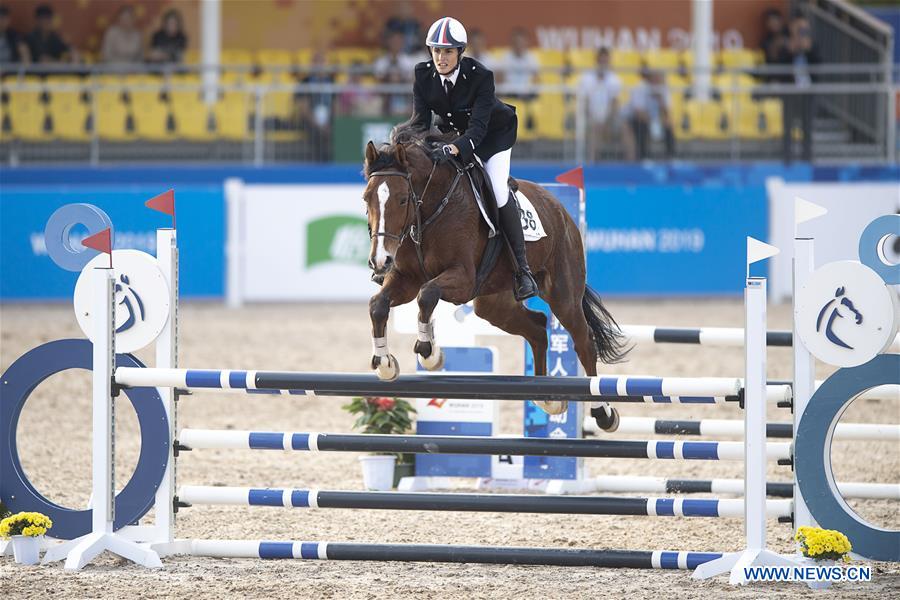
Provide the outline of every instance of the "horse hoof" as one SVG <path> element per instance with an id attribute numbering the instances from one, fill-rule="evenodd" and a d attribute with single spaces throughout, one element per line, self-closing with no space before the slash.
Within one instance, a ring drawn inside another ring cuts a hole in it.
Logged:
<path id="1" fill-rule="evenodd" d="M 534 403 L 546 413 L 552 415 L 557 415 L 566 412 L 568 405 L 568 401 L 535 401 Z"/>
<path id="2" fill-rule="evenodd" d="M 599 407 L 591 409 L 590 413 L 599 427 L 603 430 L 610 433 L 614 432 L 618 429 L 620 422 L 618 411 L 614 408 L 609 408 L 610 412 L 608 415 L 604 407 Z"/>
<path id="3" fill-rule="evenodd" d="M 399 365 L 397 359 L 392 355 L 390 354 L 385 357 L 381 357 L 375 369 L 378 378 L 383 381 L 395 381 L 399 376 Z"/>
<path id="4" fill-rule="evenodd" d="M 419 364 L 428 371 L 439 371 L 444 368 L 445 360 L 445 356 L 441 348 L 432 345 L 432 351 L 427 358 L 417 354 Z"/>

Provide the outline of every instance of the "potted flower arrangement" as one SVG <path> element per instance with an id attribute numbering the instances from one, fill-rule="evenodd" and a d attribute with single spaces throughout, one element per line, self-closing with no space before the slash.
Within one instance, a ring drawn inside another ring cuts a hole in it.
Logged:
<path id="1" fill-rule="evenodd" d="M 352 428 L 368 434 L 405 434 L 411 429 L 412 423 L 411 414 L 417 412 L 406 400 L 383 397 L 357 397 L 342 408 L 358 417 Z M 401 477 L 413 474 L 414 464 L 414 456 L 407 454 L 387 454 L 383 453 L 359 457 L 362 464 L 364 483 L 368 490 L 387 490 L 395 487 Z"/>
<path id="2" fill-rule="evenodd" d="M 853 549 L 847 536 L 837 530 L 828 530 L 820 528 L 804 526 L 798 528 L 795 538 L 799 543 L 802 555 L 816 564 L 831 565 L 838 561 L 845 562 L 850 562 L 849 552 Z M 827 588 L 832 583 L 828 580 L 808 582 L 809 588 Z"/>
<path id="3" fill-rule="evenodd" d="M 52 521 L 45 515 L 35 512 L 20 512 L 0 520 L 0 536 L 4 539 L 11 539 L 16 563 L 31 565 L 38 564 L 43 536 L 52 525 Z"/>

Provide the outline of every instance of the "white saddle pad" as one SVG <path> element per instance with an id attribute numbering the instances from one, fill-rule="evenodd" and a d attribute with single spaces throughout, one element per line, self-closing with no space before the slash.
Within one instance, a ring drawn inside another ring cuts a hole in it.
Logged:
<path id="1" fill-rule="evenodd" d="M 519 205 L 524 237 L 526 242 L 539 240 L 547 235 L 537 212 L 528 198 L 518 189 L 516 195 Z M 493 226 L 488 217 L 485 210 L 482 197 L 478 195 L 478 204 L 480 212 L 489 229 L 489 237 L 493 237 L 496 233 Z"/>

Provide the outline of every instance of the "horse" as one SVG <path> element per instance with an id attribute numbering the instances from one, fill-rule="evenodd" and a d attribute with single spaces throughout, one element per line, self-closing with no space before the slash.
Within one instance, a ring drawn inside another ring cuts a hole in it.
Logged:
<path id="1" fill-rule="evenodd" d="M 514 264 L 509 253 L 501 253 L 492 271 L 480 281 L 475 281 L 479 263 L 488 245 L 489 229 L 481 216 L 472 190 L 458 163 L 432 160 L 431 147 L 448 143 L 449 138 L 437 131 L 415 131 L 411 121 L 394 128 L 389 142 L 378 148 L 370 140 L 366 146 L 363 174 L 368 182 L 363 195 L 371 240 L 369 265 L 373 272 L 372 279 L 383 286 L 369 301 L 373 341 L 372 368 L 381 380 L 394 380 L 400 375 L 398 362 L 388 349 L 386 329 L 390 308 L 418 299 L 418 339 L 413 347 L 420 365 L 431 371 L 443 367 L 443 352 L 435 342 L 432 315 L 439 299 L 458 305 L 474 300 L 474 313 L 503 331 L 526 338 L 534 352 L 535 376 L 547 375 L 547 318 L 543 312 L 532 310 L 513 298 Z M 526 244 L 528 261 L 543 297 L 562 326 L 571 334 L 579 360 L 588 376 L 596 376 L 598 358 L 605 363 L 621 362 L 627 354 L 626 338 L 596 292 L 586 284 L 585 254 L 579 228 L 563 206 L 548 191 L 533 182 L 519 180 L 519 189 L 532 203 L 548 236 Z M 603 430 L 615 431 L 619 423 L 618 412 L 606 403 L 591 403 L 591 414 Z M 567 410 L 567 401 L 536 402 L 548 414 L 559 414 Z"/>

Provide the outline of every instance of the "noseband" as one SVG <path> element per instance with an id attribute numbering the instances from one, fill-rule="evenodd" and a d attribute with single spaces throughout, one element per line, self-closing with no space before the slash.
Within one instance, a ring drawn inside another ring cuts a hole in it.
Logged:
<path id="1" fill-rule="evenodd" d="M 399 235 L 381 231 L 372 233 L 370 228 L 370 240 L 374 237 L 382 237 L 398 241 L 398 250 L 407 237 L 413 241 L 419 263 L 426 280 L 432 279 L 425 267 L 424 257 L 422 249 L 423 235 L 425 228 L 432 223 L 441 215 L 465 170 L 455 162 L 456 173 L 446 193 L 434 213 L 423 222 L 422 217 L 422 207 L 425 195 L 430 185 L 438 165 L 434 163 L 421 195 L 417 195 L 413 186 L 410 173 L 398 170 L 387 170 L 371 172 L 367 177 L 367 181 L 376 176 L 394 176 L 401 177 L 406 181 L 409 193 L 406 202 L 412 205 L 414 212 L 414 219 L 410 219 L 407 208 L 406 224 L 403 230 Z"/>

